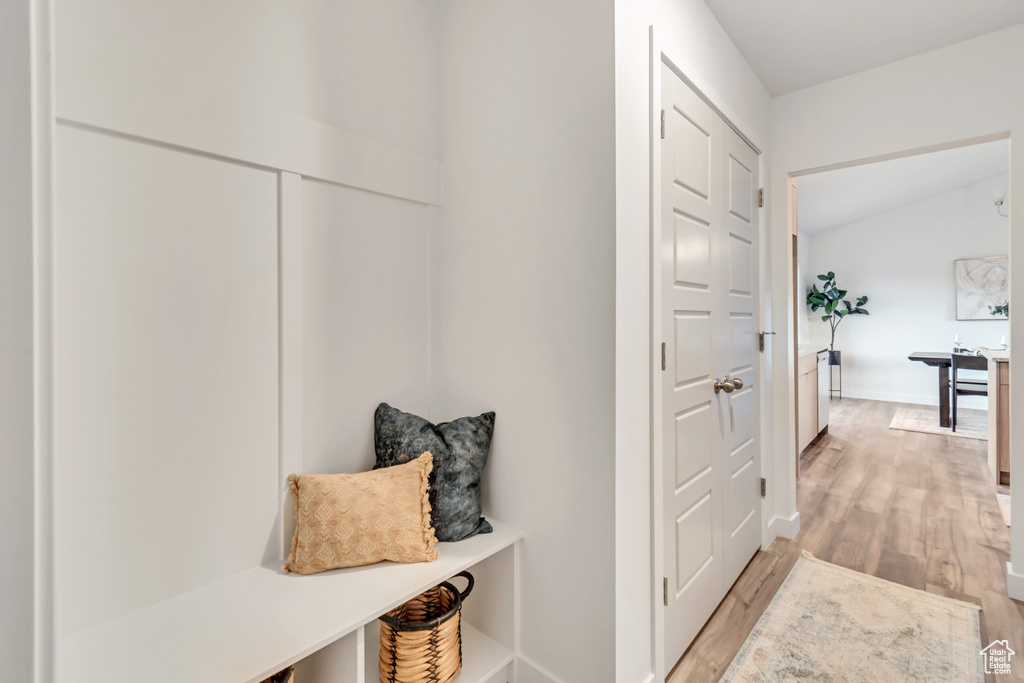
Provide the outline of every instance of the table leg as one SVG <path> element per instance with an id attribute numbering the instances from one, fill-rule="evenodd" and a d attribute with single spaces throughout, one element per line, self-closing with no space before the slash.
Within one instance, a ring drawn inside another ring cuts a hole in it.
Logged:
<path id="1" fill-rule="evenodd" d="M 950 401 L 949 366 L 942 365 L 938 368 L 939 380 L 939 422 L 941 427 L 951 427 L 950 412 Z"/>

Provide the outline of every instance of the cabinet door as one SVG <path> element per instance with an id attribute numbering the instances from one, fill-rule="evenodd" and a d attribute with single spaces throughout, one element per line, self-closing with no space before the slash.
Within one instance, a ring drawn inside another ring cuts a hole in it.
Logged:
<path id="1" fill-rule="evenodd" d="M 829 367 L 827 362 L 828 356 L 827 352 L 818 353 L 817 374 L 817 432 L 819 433 L 826 428 L 829 422 Z"/>
<path id="2" fill-rule="evenodd" d="M 814 438 L 817 433 L 817 368 L 798 377 L 799 423 L 798 448 L 802 452 Z"/>

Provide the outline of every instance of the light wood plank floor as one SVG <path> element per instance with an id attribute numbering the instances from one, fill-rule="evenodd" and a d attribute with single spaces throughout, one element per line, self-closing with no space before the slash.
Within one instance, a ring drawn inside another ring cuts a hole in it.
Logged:
<path id="1" fill-rule="evenodd" d="M 778 539 L 766 550 L 757 553 L 698 637 L 667 678 L 669 683 L 718 682 L 804 549 L 824 560 L 885 579 L 980 605 L 982 645 L 1004 638 L 1018 654 L 1011 660 L 1013 676 L 989 676 L 991 683 L 1024 679 L 1024 605 L 1006 597 L 1005 566 L 1009 558 L 1009 530 L 1003 523 L 994 494 L 997 489 L 986 472 L 987 442 L 888 429 L 899 404 L 852 399 L 831 401 L 829 434 L 819 438 L 805 453 L 797 493 L 801 530 L 794 540 Z"/>

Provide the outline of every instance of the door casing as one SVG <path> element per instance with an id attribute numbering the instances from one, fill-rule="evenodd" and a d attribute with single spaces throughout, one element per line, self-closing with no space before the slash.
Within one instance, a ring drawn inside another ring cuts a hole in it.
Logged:
<path id="1" fill-rule="evenodd" d="M 650 366 L 651 446 L 650 461 L 651 483 L 651 544 L 652 666 L 655 682 L 663 681 L 668 672 L 664 666 L 665 628 L 663 607 L 664 525 L 662 518 L 663 501 L 663 456 L 661 378 L 661 308 L 663 301 L 660 285 L 662 274 L 659 252 L 662 237 L 661 202 L 661 160 L 660 141 L 662 88 L 661 69 L 663 63 L 670 69 L 700 97 L 758 154 L 759 175 L 763 187 L 767 178 L 762 147 L 716 103 L 717 98 L 687 75 L 685 71 L 658 40 L 656 32 L 652 26 L 650 61 L 650 213 L 650 243 L 651 303 L 649 332 L 650 346 Z M 771 379 L 770 349 L 767 345 L 759 368 L 762 397 L 760 409 L 761 469 L 762 476 L 773 471 L 772 427 L 775 417 L 770 406 Z M 765 207 L 759 207 L 759 240 L 758 244 L 759 282 L 756 309 L 759 315 L 755 325 L 757 331 L 766 330 L 764 322 L 772 319 L 765 307 L 769 302 L 765 295 L 770 276 L 768 235 Z M 761 499 L 762 511 L 761 549 L 770 544 L 769 529 L 771 521 L 772 482 L 768 480 L 767 496 Z M 789 420 L 789 410 L 784 417 Z"/>

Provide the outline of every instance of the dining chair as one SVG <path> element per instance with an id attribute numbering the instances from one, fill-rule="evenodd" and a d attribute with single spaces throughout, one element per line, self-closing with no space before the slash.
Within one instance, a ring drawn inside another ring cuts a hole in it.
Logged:
<path id="1" fill-rule="evenodd" d="M 952 431 L 956 432 L 957 420 L 957 396 L 962 395 L 977 395 L 988 396 L 988 384 L 987 379 L 960 377 L 958 372 L 962 370 L 987 370 L 988 362 L 985 357 L 972 354 L 959 353 L 953 352 L 952 357 L 952 386 L 953 390 L 952 403 Z"/>

